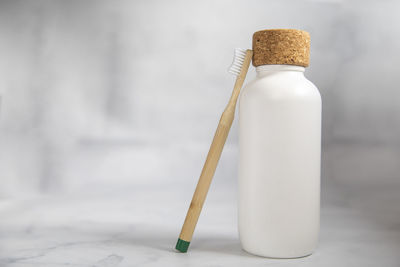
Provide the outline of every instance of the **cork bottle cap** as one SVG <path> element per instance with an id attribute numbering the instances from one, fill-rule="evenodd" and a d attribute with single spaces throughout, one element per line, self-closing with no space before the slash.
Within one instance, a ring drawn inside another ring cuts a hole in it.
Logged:
<path id="1" fill-rule="evenodd" d="M 309 64 L 310 36 L 308 32 L 300 30 L 290 29 L 273 29 L 269 30 L 264 30 L 253 33 L 253 65 L 257 67 L 257 66 L 269 64 L 296 65 L 299 66 L 307 67 Z"/>

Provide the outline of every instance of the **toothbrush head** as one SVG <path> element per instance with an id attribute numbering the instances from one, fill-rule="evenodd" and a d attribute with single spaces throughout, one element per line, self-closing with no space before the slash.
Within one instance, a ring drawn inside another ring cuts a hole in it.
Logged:
<path id="1" fill-rule="evenodd" d="M 240 73 L 243 65 L 246 54 L 246 49 L 238 48 L 237 47 L 234 51 L 234 59 L 228 71 L 230 73 L 236 76 L 239 76 Z"/>

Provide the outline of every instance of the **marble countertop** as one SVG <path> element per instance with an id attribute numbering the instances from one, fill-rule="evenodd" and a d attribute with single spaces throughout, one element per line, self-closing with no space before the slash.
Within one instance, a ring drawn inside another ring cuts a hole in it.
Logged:
<path id="1" fill-rule="evenodd" d="M 134 266 L 299 266 L 400 266 L 400 234 L 397 228 L 384 227 L 370 220 L 365 214 L 338 201 L 329 201 L 322 206 L 320 243 L 314 254 L 304 258 L 285 260 L 263 258 L 251 255 L 241 250 L 237 232 L 235 194 L 229 188 L 223 192 L 210 192 L 191 245 L 189 253 L 184 254 L 176 252 L 174 248 L 192 192 L 180 193 L 177 186 L 141 187 L 101 194 L 79 193 L 72 195 L 33 196 L 22 199 L 1 199 L 0 204 L 0 267 L 52 266 L 96 266 L 101 267 Z"/>

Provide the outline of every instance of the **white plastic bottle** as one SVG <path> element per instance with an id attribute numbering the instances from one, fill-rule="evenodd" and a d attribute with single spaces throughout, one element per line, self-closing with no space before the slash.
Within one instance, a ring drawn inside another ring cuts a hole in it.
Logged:
<path id="1" fill-rule="evenodd" d="M 241 243 L 244 250 L 255 255 L 276 258 L 292 258 L 310 255 L 316 247 L 319 232 L 320 210 L 321 98 L 318 89 L 304 77 L 304 67 L 308 66 L 309 50 L 309 36 L 307 32 L 296 30 L 267 30 L 258 32 L 253 35 L 253 63 L 256 67 L 257 77 L 242 90 L 239 111 L 239 147 L 240 151 L 239 164 L 239 232 Z"/>

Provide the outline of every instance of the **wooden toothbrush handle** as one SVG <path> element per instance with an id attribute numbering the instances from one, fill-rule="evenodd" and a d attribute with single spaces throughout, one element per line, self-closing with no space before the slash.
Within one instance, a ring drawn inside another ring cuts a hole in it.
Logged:
<path id="1" fill-rule="evenodd" d="M 252 50 L 247 50 L 244 62 L 241 71 L 236 80 L 233 92 L 228 104 L 221 117 L 210 148 L 197 185 L 188 211 L 176 246 L 176 249 L 182 252 L 186 252 L 190 243 L 196 225 L 210 186 L 213 177 L 219 160 L 228 135 L 234 118 L 237 99 L 238 99 L 239 93 L 245 79 L 252 57 Z"/>
<path id="2" fill-rule="evenodd" d="M 229 110 L 225 110 L 221 117 L 219 124 L 216 131 L 209 151 L 198 182 L 188 211 L 179 238 L 185 241 L 190 242 L 202 208 L 205 200 L 213 177 L 225 143 L 235 114 Z"/>

